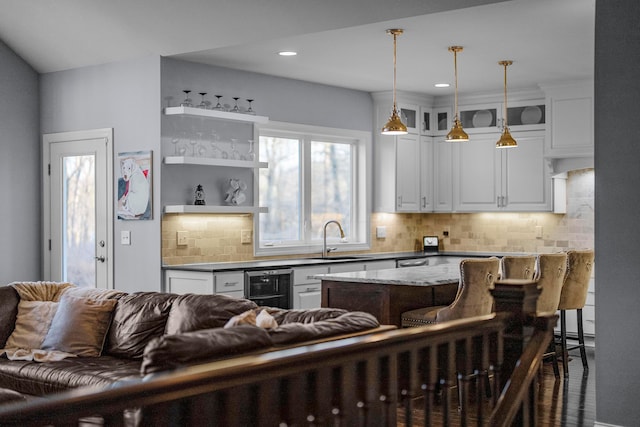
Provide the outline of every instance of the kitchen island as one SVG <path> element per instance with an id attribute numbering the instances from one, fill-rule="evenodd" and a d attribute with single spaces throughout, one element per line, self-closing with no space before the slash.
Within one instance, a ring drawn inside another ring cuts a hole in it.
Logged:
<path id="1" fill-rule="evenodd" d="M 428 266 L 316 275 L 312 277 L 322 280 L 322 307 L 342 308 L 347 310 L 367 312 L 375 316 L 381 324 L 391 324 L 401 327 L 401 314 L 406 311 L 424 307 L 449 305 L 454 300 L 457 290 L 460 276 L 459 263 Z"/>

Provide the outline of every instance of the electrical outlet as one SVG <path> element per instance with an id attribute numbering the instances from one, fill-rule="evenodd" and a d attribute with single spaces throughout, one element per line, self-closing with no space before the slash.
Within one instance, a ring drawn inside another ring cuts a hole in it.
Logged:
<path id="1" fill-rule="evenodd" d="M 180 246 L 186 246 L 188 243 L 188 232 L 186 231 L 177 231 L 176 235 L 177 237 L 177 245 Z"/>
<path id="2" fill-rule="evenodd" d="M 385 238 L 386 238 L 386 227 L 384 226 L 377 226 L 376 229 L 376 237 L 380 239 Z"/>
<path id="3" fill-rule="evenodd" d="M 543 227 L 541 226 L 535 226 L 535 234 L 537 239 L 542 239 L 543 237 Z"/>
<path id="4" fill-rule="evenodd" d="M 241 244 L 250 244 L 252 241 L 252 230 L 241 230 Z"/>

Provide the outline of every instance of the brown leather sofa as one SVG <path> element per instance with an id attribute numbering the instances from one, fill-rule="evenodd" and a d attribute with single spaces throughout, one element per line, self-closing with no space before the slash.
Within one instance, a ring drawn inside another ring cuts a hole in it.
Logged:
<path id="1" fill-rule="evenodd" d="M 381 329 L 376 318 L 364 312 L 349 312 L 339 309 L 287 310 L 272 308 L 268 310 L 279 325 L 274 329 L 265 329 L 250 325 L 242 325 L 224 328 L 229 319 L 251 310 L 262 310 L 253 301 L 218 295 L 182 295 L 154 292 L 118 294 L 101 352 L 97 357 L 69 357 L 62 360 L 42 362 L 19 360 L 9 360 L 4 356 L 0 357 L 0 389 L 8 389 L 25 395 L 42 396 L 88 385 L 111 385 L 123 381 L 141 378 L 145 375 L 251 352 L 269 351 L 283 346 L 300 345 L 310 341 L 341 337 Z M 0 349 L 4 346 L 14 329 L 20 298 L 13 286 L 0 286 Z"/>

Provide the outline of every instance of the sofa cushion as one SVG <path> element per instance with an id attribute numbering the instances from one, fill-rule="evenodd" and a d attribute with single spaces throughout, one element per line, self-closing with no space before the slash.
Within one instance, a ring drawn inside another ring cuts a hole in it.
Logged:
<path id="1" fill-rule="evenodd" d="M 95 357 L 100 356 L 111 321 L 111 316 L 117 301 L 112 299 L 95 300 L 97 299 L 75 297 L 64 293 L 61 298 L 47 334 L 40 348 L 47 350 L 55 350 L 69 353 L 85 357 Z"/>
<path id="2" fill-rule="evenodd" d="M 175 294 L 152 292 L 137 292 L 120 298 L 115 308 L 105 348 L 105 353 L 116 356 L 132 358 L 142 358 L 144 349 L 150 340 L 163 335 L 172 303 L 177 296 Z"/>
<path id="3" fill-rule="evenodd" d="M 205 295 L 185 294 L 177 297 L 173 302 L 166 325 L 165 334 L 174 334 L 204 329 L 223 327 L 230 318 L 251 309 L 259 307 L 251 300 L 235 298 L 224 295 Z"/>
<path id="4" fill-rule="evenodd" d="M 315 310 L 319 320 L 312 320 L 312 317 L 299 312 L 295 310 L 290 310 L 295 313 L 284 313 L 283 317 L 291 319 L 298 318 L 304 322 L 279 322 L 279 327 L 267 330 L 275 345 L 282 345 L 296 343 L 303 341 L 320 339 L 343 334 L 353 333 L 375 328 L 381 325 L 373 315 L 363 312 L 341 312 L 337 310 L 329 309 L 325 311 L 322 309 Z M 279 315 L 271 313 L 277 320 Z"/>
<path id="5" fill-rule="evenodd" d="M 40 349 L 43 341 L 46 336 L 59 303 L 51 301 L 20 301 L 18 305 L 18 314 L 15 321 L 15 328 L 13 332 L 6 342 L 5 348 L 12 349 Z"/>
<path id="6" fill-rule="evenodd" d="M 82 386 L 93 385 L 108 385 L 120 380 L 140 377 L 140 360 L 118 358 L 104 355 L 97 358 L 70 358 L 59 361 L 41 363 L 30 361 L 14 361 L 0 358 L 0 383 L 3 388 L 7 388 L 30 395 L 40 396 L 52 393 L 57 393 Z"/>
<path id="7" fill-rule="evenodd" d="M 13 331 L 18 311 L 19 297 L 15 289 L 10 286 L 0 286 L 0 348 L 4 348 L 6 341 Z"/>
<path id="8" fill-rule="evenodd" d="M 205 329 L 178 334 L 166 335 L 151 341 L 145 349 L 141 369 L 143 375 L 177 368 L 183 366 L 191 365 L 233 356 L 256 349 L 271 347 L 272 343 L 268 333 L 264 329 L 248 325 L 242 325 L 231 328 L 223 328 Z"/>

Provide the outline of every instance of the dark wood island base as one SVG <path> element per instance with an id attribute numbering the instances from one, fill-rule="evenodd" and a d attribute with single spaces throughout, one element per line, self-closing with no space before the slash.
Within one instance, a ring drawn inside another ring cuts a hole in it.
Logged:
<path id="1" fill-rule="evenodd" d="M 322 307 L 342 308 L 353 311 L 363 311 L 374 315 L 381 324 L 391 324 L 401 327 L 401 314 L 406 311 L 425 307 L 445 305 L 452 303 L 456 295 L 458 286 L 458 279 L 433 284 L 423 285 L 393 284 L 386 284 L 322 280 Z"/>

